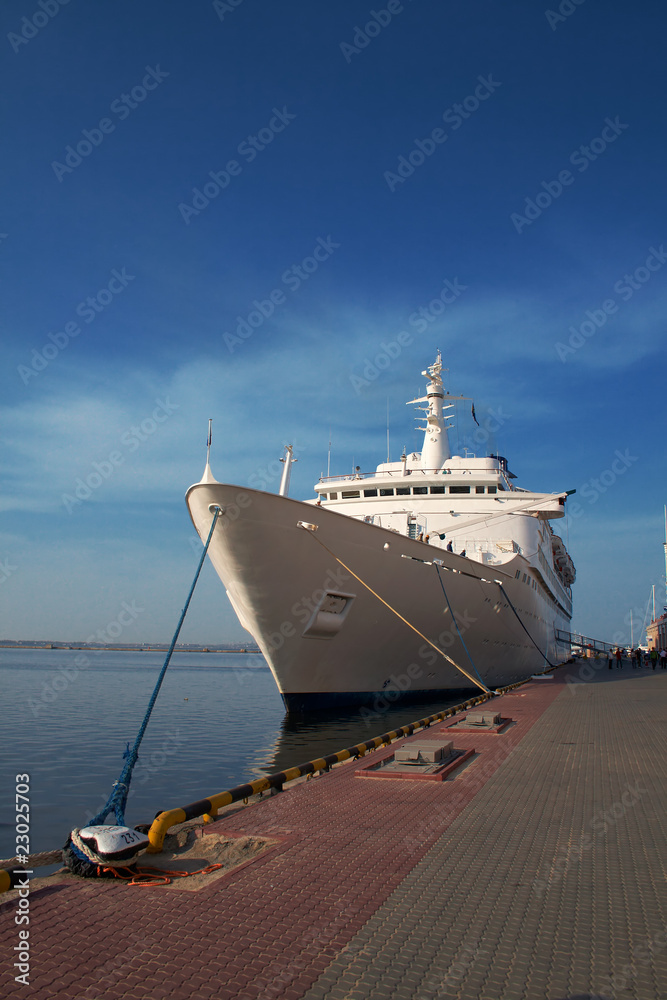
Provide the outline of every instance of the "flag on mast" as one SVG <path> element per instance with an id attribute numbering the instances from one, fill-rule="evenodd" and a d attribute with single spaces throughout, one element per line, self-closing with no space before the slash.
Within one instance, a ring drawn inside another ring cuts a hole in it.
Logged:
<path id="1" fill-rule="evenodd" d="M 475 422 L 478 426 L 480 426 L 478 421 L 476 417 L 475 411 L 474 402 L 472 404 L 471 411 L 472 417 Z"/>

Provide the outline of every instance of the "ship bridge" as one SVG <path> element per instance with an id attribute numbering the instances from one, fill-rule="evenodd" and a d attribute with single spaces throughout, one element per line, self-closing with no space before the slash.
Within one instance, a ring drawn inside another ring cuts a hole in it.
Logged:
<path id="1" fill-rule="evenodd" d="M 351 516 L 367 518 L 375 513 L 387 513 L 395 508 L 399 497 L 412 511 L 454 515 L 487 512 L 495 517 L 501 505 L 506 511 L 525 509 L 528 501 L 534 517 L 557 518 L 564 516 L 564 494 L 533 494 L 516 487 L 506 459 L 498 454 L 484 457 L 451 455 L 448 436 L 456 400 L 469 398 L 451 395 L 444 387 L 442 358 L 439 351 L 435 363 L 421 373 L 428 380 L 424 396 L 409 401 L 408 405 L 417 405 L 424 413 L 424 444 L 421 452 L 403 453 L 400 461 L 381 463 L 374 473 L 362 473 L 359 466 L 352 475 L 321 478 L 315 486 L 316 498 L 311 503 L 329 506 Z"/>
<path id="2" fill-rule="evenodd" d="M 316 497 L 307 502 L 419 540 L 489 565 L 504 564 L 520 554 L 529 559 L 549 590 L 556 593 L 560 604 L 570 604 L 569 586 L 574 580 L 574 566 L 561 541 L 546 522 L 564 517 L 567 493 L 536 493 L 517 486 L 504 456 L 451 455 L 448 437 L 455 400 L 469 398 L 446 393 L 442 380 L 442 360 L 439 352 L 435 363 L 422 373 L 428 380 L 425 395 L 411 401 L 425 412 L 423 451 L 402 454 L 400 461 L 380 463 L 374 472 L 365 473 L 358 467 L 351 475 L 322 477 L 314 486 Z"/>

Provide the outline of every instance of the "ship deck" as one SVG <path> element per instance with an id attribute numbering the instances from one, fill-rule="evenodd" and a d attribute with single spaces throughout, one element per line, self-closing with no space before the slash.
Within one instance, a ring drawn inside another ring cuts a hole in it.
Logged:
<path id="1" fill-rule="evenodd" d="M 476 750 L 475 755 L 443 781 L 378 780 L 356 775 L 360 763 L 348 762 L 321 776 L 223 817 L 205 830 L 273 839 L 273 848 L 222 877 L 202 877 L 202 888 L 139 887 L 62 875 L 33 881 L 30 897 L 31 987 L 4 978 L 2 995 L 77 1000 L 197 1000 L 207 998 L 339 1000 L 455 998 L 493 1000 L 559 1000 L 590 995 L 621 1000 L 658 1000 L 667 997 L 667 901 L 664 890 L 667 778 L 664 738 L 667 671 L 613 669 L 600 660 L 595 671 L 573 663 L 557 669 L 552 680 L 534 680 L 489 704 L 514 722 L 500 732 L 444 732 L 451 719 L 405 741 L 453 739 L 456 748 Z M 3 938 L 12 949 L 19 938 L 13 920 L 17 892 L 3 896 Z M 364 767 L 387 753 L 386 749 L 364 758 Z"/>

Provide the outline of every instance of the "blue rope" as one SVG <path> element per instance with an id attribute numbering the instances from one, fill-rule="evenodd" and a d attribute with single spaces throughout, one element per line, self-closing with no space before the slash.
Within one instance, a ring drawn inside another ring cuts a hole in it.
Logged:
<path id="1" fill-rule="evenodd" d="M 456 627 L 457 633 L 472 667 L 478 678 L 484 687 L 487 688 L 487 686 L 481 677 L 470 654 L 464 641 L 454 614 L 440 573 L 439 566 L 434 562 L 442 590 L 450 613 Z"/>
<path id="2" fill-rule="evenodd" d="M 542 651 L 533 638 L 519 616 L 504 588 L 501 582 L 497 580 L 493 581 L 499 586 L 501 591 L 507 600 L 517 619 L 524 630 L 535 647 L 544 658 L 545 661 L 552 669 L 555 665 L 550 662 L 547 657 L 545 652 Z"/>
<path id="3" fill-rule="evenodd" d="M 113 811 L 118 825 L 125 826 L 124 813 L 133 769 L 138 757 L 138 750 L 146 729 L 184 620 L 208 550 L 218 516 L 223 512 L 216 506 L 210 530 L 188 597 L 152 695 L 137 737 L 131 750 L 128 743 L 123 757 L 127 762 L 124 766 L 118 781 L 114 782 L 112 792 L 104 807 L 87 825 L 103 825 L 109 813 Z"/>

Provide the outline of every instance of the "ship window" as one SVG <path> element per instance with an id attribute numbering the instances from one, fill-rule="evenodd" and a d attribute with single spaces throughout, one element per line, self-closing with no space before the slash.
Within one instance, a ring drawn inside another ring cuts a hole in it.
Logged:
<path id="1" fill-rule="evenodd" d="M 430 493 L 433 494 L 444 494 L 445 492 L 445 487 L 443 486 L 434 486 L 430 487 Z"/>
<path id="2" fill-rule="evenodd" d="M 497 490 L 496 486 L 489 486 L 488 489 L 488 493 L 490 494 L 494 494 L 498 491 Z"/>
<path id="3" fill-rule="evenodd" d="M 449 490 L 450 494 L 466 494 L 470 493 L 470 486 L 450 486 Z"/>
<path id="4" fill-rule="evenodd" d="M 413 495 L 422 495 L 427 494 L 428 490 L 428 488 L 424 486 L 425 487 L 414 487 L 413 490 Z"/>
<path id="5" fill-rule="evenodd" d="M 376 497 L 377 495 L 377 489 L 365 489 L 364 492 L 364 496 L 367 497 Z"/>
<path id="6" fill-rule="evenodd" d="M 341 493 L 341 498 L 345 499 L 348 498 L 360 498 L 360 493 L 357 489 L 357 491 L 345 491 Z"/>
<path id="7" fill-rule="evenodd" d="M 380 489 L 380 496 L 393 496 L 394 494 L 394 489 L 392 488 L 383 488 L 385 489 Z"/>
<path id="8" fill-rule="evenodd" d="M 337 492 L 333 492 L 329 494 L 329 499 L 334 500 L 335 500 L 339 497 L 338 496 Z"/>
<path id="9" fill-rule="evenodd" d="M 526 582 L 526 575 L 527 574 L 523 573 L 522 580 L 522 582 Z"/>
<path id="10" fill-rule="evenodd" d="M 409 495 L 410 493 L 410 488 L 408 487 L 399 487 L 397 488 L 396 489 L 396 495 Z"/>
<path id="11" fill-rule="evenodd" d="M 519 571 L 518 569 L 515 574 L 515 579 L 517 579 L 520 577 L 521 573 L 520 569 Z"/>
<path id="12" fill-rule="evenodd" d="M 482 494 L 486 491 L 485 490 L 484 486 L 476 486 L 474 491 L 478 494 Z"/>
<path id="13" fill-rule="evenodd" d="M 501 491 L 505 491 L 505 487 L 501 484 L 499 484 L 499 490 Z"/>

